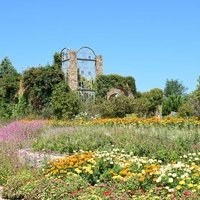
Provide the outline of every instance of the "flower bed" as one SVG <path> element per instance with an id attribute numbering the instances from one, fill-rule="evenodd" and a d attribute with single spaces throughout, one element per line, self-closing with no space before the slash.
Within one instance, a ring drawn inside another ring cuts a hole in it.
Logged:
<path id="1" fill-rule="evenodd" d="M 56 199 L 60 200 L 69 199 L 173 199 L 199 199 L 200 193 L 200 155 L 199 148 L 200 136 L 199 121 L 196 119 L 189 119 L 185 120 L 177 118 L 169 119 L 145 119 L 126 118 L 122 119 L 106 119 L 90 121 L 70 121 L 61 123 L 57 121 L 19 121 L 8 124 L 0 128 L 1 161 L 0 162 L 0 183 L 5 184 L 3 194 L 4 198 L 17 199 L 47 199 L 52 200 Z M 28 153 L 23 150 L 18 151 L 23 155 L 26 155 L 26 159 L 31 160 L 35 165 L 35 159 L 40 161 L 45 158 L 49 159 L 49 152 L 55 151 L 66 154 L 74 152 L 63 158 L 52 157 L 53 159 L 38 169 L 24 165 L 19 165 L 19 159 L 17 159 L 16 152 L 21 148 L 29 148 L 34 145 L 44 153 Z M 74 127 L 68 127 L 76 124 L 84 126 Z"/>
<path id="2" fill-rule="evenodd" d="M 49 120 L 48 123 L 48 124 L 58 126 L 66 126 L 85 125 L 90 125 L 88 126 L 95 125 L 129 125 L 142 126 L 157 125 L 165 127 L 166 126 L 177 126 L 181 128 L 182 127 L 196 127 L 200 126 L 200 120 L 197 118 L 187 118 L 189 119 L 182 118 L 178 118 L 170 117 L 161 119 L 156 117 L 148 118 L 127 117 L 126 117 L 124 118 L 107 118 L 103 119 L 83 120 L 62 121 Z"/>
<path id="3" fill-rule="evenodd" d="M 73 155 L 62 158 L 55 159 L 48 162 L 45 168 L 38 172 L 22 171 L 15 176 L 10 178 L 5 186 L 4 186 L 3 197 L 7 198 L 28 200 L 29 199 L 47 199 L 51 200 L 56 199 L 60 200 L 67 199 L 141 199 L 145 200 L 152 199 L 198 199 L 200 195 L 200 152 L 182 156 L 178 162 L 163 164 L 161 161 L 144 157 L 139 157 L 135 156 L 131 153 L 127 153 L 123 150 L 113 149 L 113 151 L 107 151 L 85 152 L 83 151 L 77 152 Z"/>
<path id="4" fill-rule="evenodd" d="M 45 169 L 45 173 L 51 176 L 55 176 L 60 178 L 64 178 L 70 174 L 76 174 L 87 180 L 92 185 L 109 182 L 117 182 L 125 185 L 124 191 L 131 193 L 129 186 L 133 190 L 142 190 L 146 192 L 162 190 L 164 193 L 180 195 L 187 191 L 191 194 L 196 195 L 200 195 L 200 152 L 182 156 L 179 161 L 173 163 L 163 164 L 161 160 L 149 159 L 145 157 L 137 157 L 126 153 L 122 150 L 114 149 L 110 152 L 102 151 L 104 152 L 78 152 L 71 156 L 50 161 Z"/>

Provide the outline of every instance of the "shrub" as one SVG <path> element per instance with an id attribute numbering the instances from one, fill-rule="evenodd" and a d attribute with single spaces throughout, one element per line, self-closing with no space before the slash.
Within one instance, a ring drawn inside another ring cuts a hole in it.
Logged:
<path id="1" fill-rule="evenodd" d="M 36 200 L 40 199 L 57 200 L 67 200 L 72 199 L 77 197 L 82 188 L 88 187 L 87 181 L 86 183 L 80 176 L 73 174 L 72 175 L 68 175 L 65 179 L 61 179 L 53 177 L 44 176 L 40 178 L 40 177 L 35 181 L 36 183 L 35 187 L 29 192 L 25 195 L 24 200 L 30 200 L 28 199 Z"/>
<path id="2" fill-rule="evenodd" d="M 2 195 L 4 199 L 5 198 L 13 200 L 18 199 L 23 199 L 25 195 L 29 192 L 34 188 L 35 184 L 34 182 L 36 178 L 35 177 L 33 171 L 26 169 L 22 169 L 24 170 L 21 170 L 15 175 L 8 178 L 7 182 L 4 186 Z"/>
<path id="3" fill-rule="evenodd" d="M 111 100 L 107 100 L 102 103 L 98 105 L 101 117 L 105 118 L 109 118 L 118 117 L 122 118 L 126 116 L 126 114 L 130 114 L 133 113 L 134 108 L 133 105 L 133 98 L 130 98 L 123 95 L 120 96 L 111 98 Z"/>
<path id="4" fill-rule="evenodd" d="M 178 112 L 179 116 L 184 117 L 189 117 L 193 115 L 193 109 L 191 104 L 188 99 L 187 101 L 183 102 L 178 109 Z"/>
<path id="5" fill-rule="evenodd" d="M 58 84 L 53 92 L 51 100 L 51 104 L 53 111 L 53 112 L 57 119 L 70 119 L 75 117 L 81 110 L 81 102 L 76 92 L 67 92 L 69 91 L 67 86 L 64 84 Z"/>

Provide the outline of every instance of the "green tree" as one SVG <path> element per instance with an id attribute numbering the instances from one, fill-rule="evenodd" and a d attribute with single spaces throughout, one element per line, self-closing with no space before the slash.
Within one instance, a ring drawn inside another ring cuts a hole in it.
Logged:
<path id="1" fill-rule="evenodd" d="M 158 88 L 154 88 L 147 92 L 142 93 L 138 93 L 137 97 L 134 101 L 134 110 L 135 114 L 136 114 L 141 117 L 147 117 L 154 116 L 159 113 L 160 115 L 159 111 L 163 101 L 163 92 L 162 90 Z"/>
<path id="2" fill-rule="evenodd" d="M 190 104 L 193 110 L 193 114 L 196 116 L 200 117 L 200 75 L 198 79 L 197 82 L 198 80 L 197 88 L 191 95 L 189 101 Z"/>
<path id="3" fill-rule="evenodd" d="M 153 88 L 155 89 L 152 89 L 148 92 L 143 93 L 142 95 L 147 98 L 150 103 L 148 110 L 148 116 L 153 116 L 155 115 L 157 111 L 159 106 L 162 105 L 163 99 L 163 92 L 162 90 L 158 88 Z"/>
<path id="4" fill-rule="evenodd" d="M 23 75 L 24 94 L 28 105 L 31 106 L 34 112 L 40 114 L 43 109 L 47 107 L 49 107 L 50 101 L 51 96 L 54 88 L 58 83 L 64 82 L 64 76 L 61 70 L 52 66 L 47 65 L 49 66 L 35 68 L 31 68 L 25 71 Z"/>
<path id="5" fill-rule="evenodd" d="M 73 118 L 78 114 L 80 113 L 82 107 L 81 102 L 76 92 L 69 92 L 69 88 L 65 83 L 61 83 L 57 85 L 56 85 L 54 90 L 52 94 L 51 100 L 51 104 L 54 114 L 55 115 L 57 119 L 69 119 Z"/>
<path id="6" fill-rule="evenodd" d="M 171 95 L 176 95 L 180 96 L 179 95 L 181 96 L 185 94 L 185 92 L 187 89 L 184 85 L 177 80 L 172 80 L 174 79 L 168 80 L 167 78 L 164 90 L 164 93 L 165 97 L 169 97 Z"/>
<path id="7" fill-rule="evenodd" d="M 53 65 L 56 69 L 61 70 L 62 68 L 61 56 L 60 53 L 56 52 L 54 55 L 54 58 Z"/>
<path id="8" fill-rule="evenodd" d="M 163 105 L 163 115 L 168 115 L 172 112 L 177 112 L 183 101 L 183 97 L 179 95 L 175 95 L 176 94 L 172 95 L 168 96 L 170 97 L 164 98 Z"/>
<path id="9" fill-rule="evenodd" d="M 15 75 L 14 76 L 18 75 L 17 71 L 12 64 L 8 57 L 5 57 L 0 64 L 0 78 L 3 78 L 5 76 L 11 76 Z"/>
<path id="10" fill-rule="evenodd" d="M 1 117 L 9 118 L 12 114 L 15 102 L 17 101 L 17 92 L 19 88 L 19 77 L 20 77 L 16 70 L 9 59 L 7 57 L 5 58 L 4 58 L 0 64 L 0 113 Z"/>
<path id="11" fill-rule="evenodd" d="M 184 85 L 177 80 L 176 80 L 170 79 L 172 80 L 167 80 L 166 83 L 164 90 L 164 95 L 165 97 L 163 103 L 163 115 L 167 115 L 171 113 L 172 112 L 177 112 L 184 101 L 185 92 L 187 89 Z"/>

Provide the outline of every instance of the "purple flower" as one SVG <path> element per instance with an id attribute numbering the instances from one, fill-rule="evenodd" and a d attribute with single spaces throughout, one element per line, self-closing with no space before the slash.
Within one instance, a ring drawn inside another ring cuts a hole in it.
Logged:
<path id="1" fill-rule="evenodd" d="M 15 121 L 4 126 L 0 128 L 0 141 L 5 142 L 9 142 L 13 141 L 17 142 L 24 141 L 29 138 L 34 136 L 34 133 L 38 133 L 36 132 L 43 126 L 44 122 L 44 121 L 39 120 L 35 120 L 33 121 Z"/>

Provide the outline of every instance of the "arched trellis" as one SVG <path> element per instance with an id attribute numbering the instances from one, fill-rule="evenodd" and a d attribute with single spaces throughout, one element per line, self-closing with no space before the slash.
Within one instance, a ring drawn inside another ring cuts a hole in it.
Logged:
<path id="1" fill-rule="evenodd" d="M 85 90 L 83 91 L 90 90 L 94 90 L 94 80 L 96 75 L 95 66 L 96 59 L 96 55 L 93 49 L 89 48 L 91 47 L 83 46 L 85 47 L 81 47 L 77 52 L 77 58 L 78 76 L 78 86 L 79 90 Z"/>
<path id="2" fill-rule="evenodd" d="M 96 55 L 95 51 L 91 48 L 87 46 L 83 46 L 76 51 L 70 50 L 67 48 L 63 48 L 60 53 L 61 57 L 62 64 L 62 68 L 65 74 L 65 79 L 71 89 L 74 90 L 78 91 L 81 97 L 85 99 L 89 97 L 94 96 L 95 91 L 94 84 L 94 80 L 97 74 L 102 74 L 103 70 L 102 69 L 102 57 Z"/>
<path id="3" fill-rule="evenodd" d="M 71 51 L 67 48 L 63 48 L 60 53 L 61 60 L 62 64 L 62 69 L 64 73 L 65 77 L 65 82 L 68 83 L 68 76 L 69 62 L 69 58 L 70 60 L 69 55 L 69 51 Z"/>
<path id="4" fill-rule="evenodd" d="M 88 58 L 83 58 L 85 61 L 85 59 L 91 61 L 95 61 L 96 59 L 96 55 L 95 51 L 91 48 L 87 46 L 85 46 L 81 47 L 79 50 L 78 48 L 77 54 L 83 50 L 86 49 L 90 51 L 91 53 L 89 54 L 93 54 L 94 57 L 92 57 L 94 58 L 90 57 L 87 59 Z M 78 57 L 78 59 L 83 59 L 80 57 Z"/>

